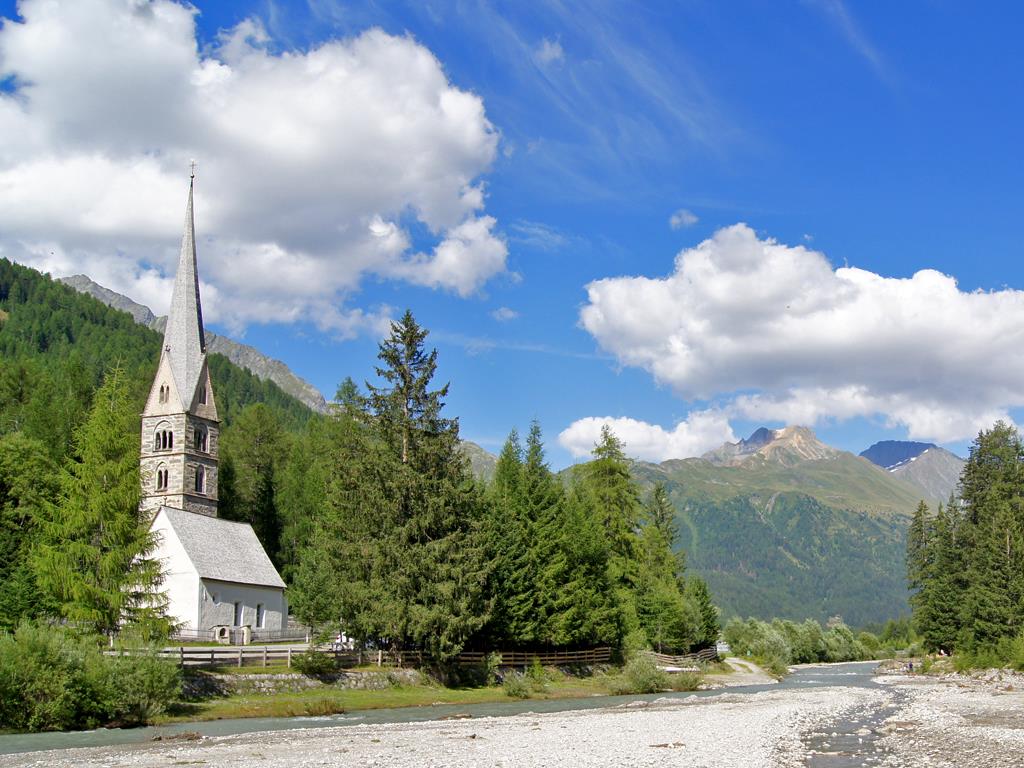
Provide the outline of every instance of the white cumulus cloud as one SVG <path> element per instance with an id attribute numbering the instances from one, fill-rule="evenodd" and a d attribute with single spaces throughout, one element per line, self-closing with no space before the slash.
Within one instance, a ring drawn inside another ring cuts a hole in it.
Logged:
<path id="1" fill-rule="evenodd" d="M 589 456 L 598 440 L 603 426 L 607 425 L 624 444 L 625 453 L 635 458 L 657 462 L 700 455 L 727 442 L 735 442 L 736 438 L 729 424 L 726 414 L 716 410 L 692 411 L 687 418 L 670 429 L 627 417 L 588 417 L 577 420 L 559 434 L 558 442 L 575 457 Z"/>
<path id="2" fill-rule="evenodd" d="M 15 85 L 0 98 L 0 254 L 60 274 L 82 272 L 163 312 L 180 236 L 189 158 L 197 158 L 196 221 L 209 316 L 236 326 L 263 321 L 309 319 L 344 335 L 379 326 L 386 308 L 361 309 L 350 306 L 364 277 L 374 275 L 469 295 L 505 268 L 507 247 L 485 205 L 483 179 L 496 155 L 499 139 L 478 96 L 452 85 L 434 54 L 408 36 L 394 36 L 377 29 L 300 51 L 280 51 L 257 20 L 249 19 L 222 33 L 212 48 L 197 45 L 193 7 L 168 0 L 22 0 L 18 19 L 5 21 L 0 29 L 0 75 Z M 429 242 L 413 243 L 408 223 L 416 221 Z"/>
<path id="3" fill-rule="evenodd" d="M 561 41 L 544 38 L 535 51 L 535 59 L 542 65 L 546 65 L 564 60 L 565 54 L 560 42 Z"/>
<path id="4" fill-rule="evenodd" d="M 672 214 L 669 219 L 669 225 L 674 230 L 682 229 L 694 225 L 699 222 L 699 217 L 695 214 L 687 209 L 679 209 Z"/>
<path id="5" fill-rule="evenodd" d="M 581 325 L 622 364 L 642 368 L 687 400 L 714 400 L 728 414 L 754 420 L 812 424 L 861 416 L 884 417 L 890 426 L 905 427 L 911 437 L 943 442 L 968 438 L 1024 402 L 1024 290 L 960 291 L 954 278 L 926 268 L 907 278 L 891 278 L 853 267 L 833 268 L 824 255 L 804 246 L 789 246 L 758 236 L 750 227 L 740 223 L 677 255 L 673 272 L 665 277 L 611 277 L 587 285 L 588 301 L 581 311 Z"/>

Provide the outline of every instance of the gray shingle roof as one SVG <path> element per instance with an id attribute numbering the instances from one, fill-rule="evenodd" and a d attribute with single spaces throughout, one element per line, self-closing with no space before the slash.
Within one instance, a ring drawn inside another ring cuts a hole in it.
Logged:
<path id="1" fill-rule="evenodd" d="M 167 507 L 161 508 L 201 578 L 246 584 L 284 588 L 284 583 L 249 524 L 230 521 Z"/>
<path id="2" fill-rule="evenodd" d="M 170 357 L 171 367 L 179 394 L 186 409 L 190 406 L 196 391 L 206 351 L 198 278 L 195 242 L 193 208 L 193 185 L 190 184 L 181 249 L 164 338 L 164 348 Z"/>

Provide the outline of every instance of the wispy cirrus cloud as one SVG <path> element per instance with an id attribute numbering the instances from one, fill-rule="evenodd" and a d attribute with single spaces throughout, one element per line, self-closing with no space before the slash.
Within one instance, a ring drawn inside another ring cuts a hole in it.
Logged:
<path id="1" fill-rule="evenodd" d="M 891 74 L 881 53 L 869 39 L 843 0 L 803 0 L 806 4 L 821 12 L 826 18 L 840 33 L 853 50 L 859 54 L 871 67 L 880 79 L 888 82 L 891 78 Z"/>

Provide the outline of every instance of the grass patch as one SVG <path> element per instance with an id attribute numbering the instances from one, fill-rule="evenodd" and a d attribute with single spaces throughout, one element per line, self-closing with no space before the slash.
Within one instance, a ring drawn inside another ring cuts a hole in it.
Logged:
<path id="1" fill-rule="evenodd" d="M 240 695 L 182 704 L 154 720 L 155 724 L 257 717 L 286 717 L 333 714 L 363 710 L 448 704 L 474 704 L 509 700 L 503 687 L 498 685 L 461 688 L 449 688 L 432 685 L 397 686 L 380 690 L 349 690 L 322 688 L 290 693 Z M 557 681 L 548 681 L 545 692 L 529 692 L 533 699 L 585 698 L 609 693 L 604 676 L 584 678 L 567 677 Z"/>

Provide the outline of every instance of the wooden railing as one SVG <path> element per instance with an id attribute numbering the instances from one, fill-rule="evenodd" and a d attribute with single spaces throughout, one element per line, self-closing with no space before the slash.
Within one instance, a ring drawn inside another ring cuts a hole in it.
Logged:
<path id="1" fill-rule="evenodd" d="M 459 664 L 483 664 L 490 653 L 497 653 L 500 657 L 499 667 L 523 667 L 532 665 L 536 659 L 543 666 L 559 666 L 588 665 L 608 663 L 611 659 L 612 651 L 608 646 L 583 650 L 545 651 L 534 652 L 530 651 L 500 651 L 496 652 L 472 651 L 463 652 L 459 657 Z"/>
<path id="2" fill-rule="evenodd" d="M 161 653 L 164 657 L 176 659 L 182 667 L 251 666 L 282 666 L 291 667 L 295 657 L 307 650 L 306 646 L 249 645 L 236 647 L 191 647 L 185 646 L 164 648 Z M 608 646 L 584 650 L 527 652 L 519 651 L 497 652 L 501 667 L 525 667 L 533 664 L 535 659 L 543 666 L 591 665 L 609 663 L 613 652 Z M 332 657 L 339 668 L 348 668 L 367 665 L 382 667 L 418 667 L 423 665 L 424 657 L 421 651 L 349 650 L 337 650 L 327 646 L 319 646 L 314 650 Z M 465 651 L 458 658 L 456 663 L 464 665 L 484 664 L 491 651 Z"/>
<path id="3" fill-rule="evenodd" d="M 663 667 L 676 667 L 685 668 L 694 667 L 704 663 L 712 662 L 718 660 L 718 653 L 716 648 L 712 647 L 697 652 L 692 654 L 678 655 L 671 655 L 654 652 L 646 652 L 646 655 L 653 659 L 658 666 Z"/>

